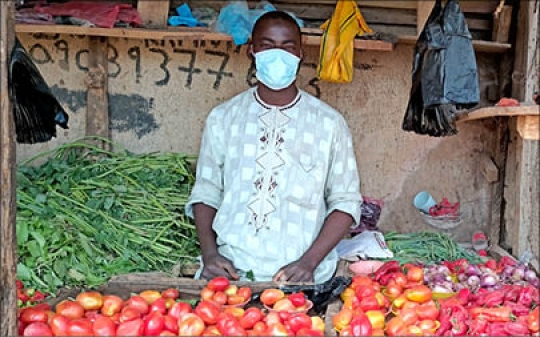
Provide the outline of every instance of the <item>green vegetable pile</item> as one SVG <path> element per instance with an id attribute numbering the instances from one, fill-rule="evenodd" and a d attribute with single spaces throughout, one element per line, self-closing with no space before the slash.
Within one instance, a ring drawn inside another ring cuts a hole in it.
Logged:
<path id="1" fill-rule="evenodd" d="M 461 258 L 465 258 L 471 263 L 477 264 L 481 262 L 480 256 L 468 251 L 460 246 L 450 237 L 442 233 L 428 232 L 402 233 L 391 232 L 384 234 L 385 241 L 388 247 L 394 254 L 393 260 L 397 260 L 400 264 L 411 263 L 422 263 L 429 264 L 438 263 L 444 261 L 453 261 Z"/>
<path id="2" fill-rule="evenodd" d="M 90 287 L 101 285 L 114 275 L 133 272 L 156 271 L 170 271 L 174 265 L 192 261 L 200 252 L 194 225 L 184 214 L 184 207 L 194 181 L 194 175 L 190 162 L 195 158 L 182 154 L 134 154 L 124 150 L 107 151 L 93 145 L 91 141 L 109 142 L 104 139 L 82 139 L 62 146 L 51 152 L 44 153 L 21 164 L 17 170 L 17 217 L 18 277 L 29 286 L 52 292 L 61 287 L 83 286 Z M 42 157 L 50 157 L 44 164 L 37 166 L 31 164 Z"/>

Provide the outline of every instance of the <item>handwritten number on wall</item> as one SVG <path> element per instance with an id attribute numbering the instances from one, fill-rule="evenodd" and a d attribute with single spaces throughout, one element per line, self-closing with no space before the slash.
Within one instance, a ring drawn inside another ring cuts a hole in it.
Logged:
<path id="1" fill-rule="evenodd" d="M 140 82 L 140 78 L 142 77 L 141 72 L 141 52 L 139 47 L 137 46 L 133 46 L 135 47 L 131 47 L 128 51 L 128 55 L 130 59 L 135 61 L 135 65 L 136 83 L 139 84 Z"/>
<path id="2" fill-rule="evenodd" d="M 222 63 L 217 71 L 216 70 L 208 69 L 208 73 L 212 75 L 216 75 L 216 79 L 213 85 L 213 90 L 218 90 L 222 81 L 223 77 L 233 77 L 231 72 L 226 72 L 224 71 L 227 65 L 230 58 L 230 55 L 224 52 L 205 50 L 205 53 L 211 55 L 223 57 Z"/>
<path id="3" fill-rule="evenodd" d="M 108 75 L 113 78 L 115 78 L 120 74 L 122 69 L 120 65 L 117 61 L 119 54 L 118 55 L 118 50 L 113 45 L 109 44 L 108 45 L 108 59 L 109 65 L 114 65 L 113 66 L 117 69 L 113 72 L 111 72 L 111 67 L 109 66 L 109 73 Z"/>
<path id="4" fill-rule="evenodd" d="M 68 43 L 64 40 L 58 40 L 56 41 L 55 41 L 54 45 L 57 51 L 62 53 L 62 59 L 59 60 L 59 66 L 65 70 L 69 70 L 69 48 Z"/>
<path id="5" fill-rule="evenodd" d="M 190 88 L 192 84 L 193 74 L 196 74 L 201 73 L 201 69 L 195 67 L 196 56 L 196 52 L 197 51 L 184 49 L 175 48 L 173 49 L 174 53 L 186 54 L 191 56 L 188 65 L 188 67 L 181 67 L 183 66 L 178 67 L 179 71 L 185 72 L 188 74 L 187 77 L 185 87 Z"/>
<path id="6" fill-rule="evenodd" d="M 89 70 L 88 66 L 87 65 L 83 65 L 81 61 L 81 58 L 83 54 L 86 54 L 86 58 L 88 59 L 89 50 L 87 49 L 83 49 L 81 50 L 80 50 L 76 53 L 75 58 L 76 64 L 78 69 L 85 72 Z"/>
<path id="7" fill-rule="evenodd" d="M 48 50 L 42 45 L 38 43 L 36 44 L 35 44 L 30 48 L 29 53 L 34 62 L 38 64 L 54 63 L 50 54 Z"/>
<path id="8" fill-rule="evenodd" d="M 169 56 L 168 55 L 164 50 L 157 48 L 149 48 L 150 52 L 156 53 L 161 55 L 163 58 L 162 64 L 161 62 L 160 67 L 162 69 L 165 74 L 162 80 L 155 81 L 155 84 L 159 86 L 163 86 L 168 84 L 170 80 L 170 72 L 167 67 L 170 60 Z"/>

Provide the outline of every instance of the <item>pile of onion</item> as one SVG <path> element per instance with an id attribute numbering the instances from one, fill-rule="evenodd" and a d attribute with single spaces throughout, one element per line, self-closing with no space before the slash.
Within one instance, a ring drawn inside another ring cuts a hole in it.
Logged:
<path id="1" fill-rule="evenodd" d="M 450 293 L 454 292 L 454 285 L 451 274 L 449 268 L 443 265 L 429 265 L 424 267 L 424 280 L 425 284 L 431 288 L 433 292 L 438 293 Z"/>

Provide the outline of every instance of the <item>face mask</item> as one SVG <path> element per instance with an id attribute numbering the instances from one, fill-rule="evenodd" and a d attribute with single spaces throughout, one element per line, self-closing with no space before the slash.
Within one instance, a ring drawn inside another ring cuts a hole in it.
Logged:
<path id="1" fill-rule="evenodd" d="M 256 64 L 256 78 L 266 86 L 273 90 L 280 90 L 286 88 L 295 81 L 300 58 L 290 53 L 278 48 L 275 48 L 255 53 L 254 55 Z"/>

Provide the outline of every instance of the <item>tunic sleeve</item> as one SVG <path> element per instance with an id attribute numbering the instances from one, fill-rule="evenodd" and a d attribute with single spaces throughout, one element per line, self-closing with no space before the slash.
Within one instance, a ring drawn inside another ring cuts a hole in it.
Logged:
<path id="1" fill-rule="evenodd" d="M 331 155 L 331 160 L 328 177 L 325 189 L 325 197 L 327 205 L 327 216 L 336 209 L 352 216 L 354 220 L 353 228 L 358 226 L 361 214 L 362 197 L 360 193 L 360 183 L 356 160 L 351 135 L 348 126 L 343 118 L 336 129 Z"/>
<path id="2" fill-rule="evenodd" d="M 207 119 L 205 125 L 203 132 L 197 165 L 196 174 L 196 180 L 185 208 L 186 215 L 193 218 L 193 205 L 197 203 L 203 203 L 216 209 L 220 207 L 223 197 L 223 163 L 224 165 L 223 129 L 216 120 L 215 114 L 211 113 Z"/>

